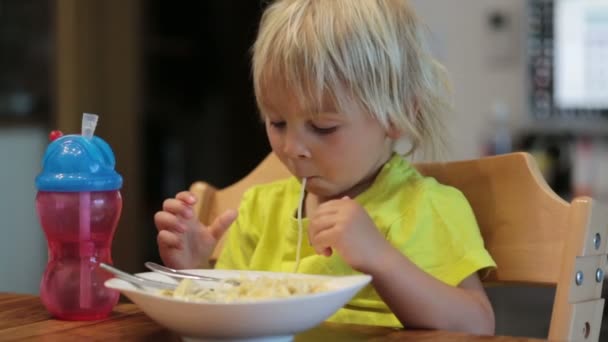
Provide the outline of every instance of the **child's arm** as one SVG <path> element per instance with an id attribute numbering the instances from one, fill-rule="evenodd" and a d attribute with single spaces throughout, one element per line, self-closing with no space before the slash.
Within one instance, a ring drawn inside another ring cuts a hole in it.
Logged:
<path id="1" fill-rule="evenodd" d="M 154 219 L 158 232 L 157 241 L 161 258 L 164 264 L 170 267 L 180 269 L 201 267 L 206 265 L 215 245 L 219 239 L 237 217 L 237 212 L 233 210 L 228 210 L 214 220 L 212 224 L 208 226 L 203 225 L 195 216 L 192 206 L 196 203 L 196 198 L 192 193 L 185 191 L 177 194 L 175 198 L 166 199 L 163 203 L 163 210 L 156 213 Z"/>
<path id="2" fill-rule="evenodd" d="M 479 278 L 475 272 L 460 283 L 458 287 L 452 287 L 434 278 L 420 269 L 388 243 L 379 254 L 377 260 L 370 260 L 378 265 L 369 265 L 375 289 L 403 324 L 411 327 L 463 331 L 478 334 L 494 334 L 495 325 L 494 318 L 494 312 Z"/>
<path id="3" fill-rule="evenodd" d="M 494 334 L 494 314 L 488 299 L 477 275 L 473 274 L 460 283 L 458 287 L 452 287 L 436 279 L 419 268 L 394 247 L 382 236 L 365 210 L 355 201 L 345 198 L 322 203 L 311 218 L 309 229 L 309 238 L 312 245 L 319 254 L 330 255 L 333 249 L 352 267 L 358 271 L 372 275 L 374 287 L 396 316 L 405 326 L 410 327 L 464 331 L 479 334 Z"/>

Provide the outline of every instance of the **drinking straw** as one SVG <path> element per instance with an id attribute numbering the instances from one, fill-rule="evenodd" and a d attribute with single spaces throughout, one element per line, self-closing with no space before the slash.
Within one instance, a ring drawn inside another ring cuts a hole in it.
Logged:
<path id="1" fill-rule="evenodd" d="M 90 225 L 91 209 L 91 192 L 87 191 L 80 192 L 79 217 L 79 231 L 81 244 L 80 272 L 80 308 L 91 308 L 91 294 L 92 270 L 89 266 L 91 247 L 91 229 Z M 98 116 L 94 114 L 83 113 L 81 128 L 81 135 L 87 139 L 92 139 L 96 127 Z"/>
<path id="2" fill-rule="evenodd" d="M 91 307 L 91 270 L 89 267 L 90 250 L 89 246 L 91 238 L 90 233 L 90 197 L 91 193 L 87 191 L 80 192 L 80 199 L 79 222 L 81 247 L 80 268 L 80 308 L 87 308 Z"/>

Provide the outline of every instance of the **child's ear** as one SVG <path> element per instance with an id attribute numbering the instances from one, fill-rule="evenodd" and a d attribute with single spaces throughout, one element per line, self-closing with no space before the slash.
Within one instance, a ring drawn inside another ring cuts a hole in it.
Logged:
<path id="1" fill-rule="evenodd" d="M 402 131 L 399 129 L 391 122 L 387 130 L 387 135 L 390 139 L 394 140 L 398 140 L 400 138 L 404 135 Z"/>

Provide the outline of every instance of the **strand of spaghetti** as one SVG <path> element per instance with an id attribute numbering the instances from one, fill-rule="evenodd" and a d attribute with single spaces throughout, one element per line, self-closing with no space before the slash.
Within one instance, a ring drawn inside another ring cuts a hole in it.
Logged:
<path id="1" fill-rule="evenodd" d="M 300 262 L 300 258 L 302 239 L 303 232 L 302 221 L 302 212 L 305 190 L 307 178 L 303 178 L 302 181 L 300 195 L 298 208 L 297 212 L 298 230 L 298 239 L 296 249 L 296 258 L 295 262 L 294 273 L 298 272 Z"/>

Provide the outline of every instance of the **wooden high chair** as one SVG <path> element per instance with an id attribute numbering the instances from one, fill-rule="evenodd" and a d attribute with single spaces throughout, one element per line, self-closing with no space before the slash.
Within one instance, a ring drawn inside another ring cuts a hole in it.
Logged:
<path id="1" fill-rule="evenodd" d="M 465 161 L 416 164 L 417 169 L 424 175 L 435 177 L 439 182 L 456 187 L 464 193 L 473 208 L 487 248 L 499 267 L 483 281 L 487 284 L 523 284 L 556 286 L 548 339 L 555 340 L 598 341 L 605 300 L 601 298 L 602 283 L 607 262 L 608 211 L 589 197 L 577 197 L 569 204 L 556 195 L 547 185 L 530 154 L 522 152 Z M 226 188 L 217 190 L 205 182 L 195 182 L 190 189 L 200 200 L 195 211 L 202 222 L 208 223 L 226 208 L 237 208 L 243 192 L 252 185 L 287 177 L 289 173 L 272 152 L 249 174 L 238 182 Z M 221 242 L 212 257 L 217 258 Z"/>

